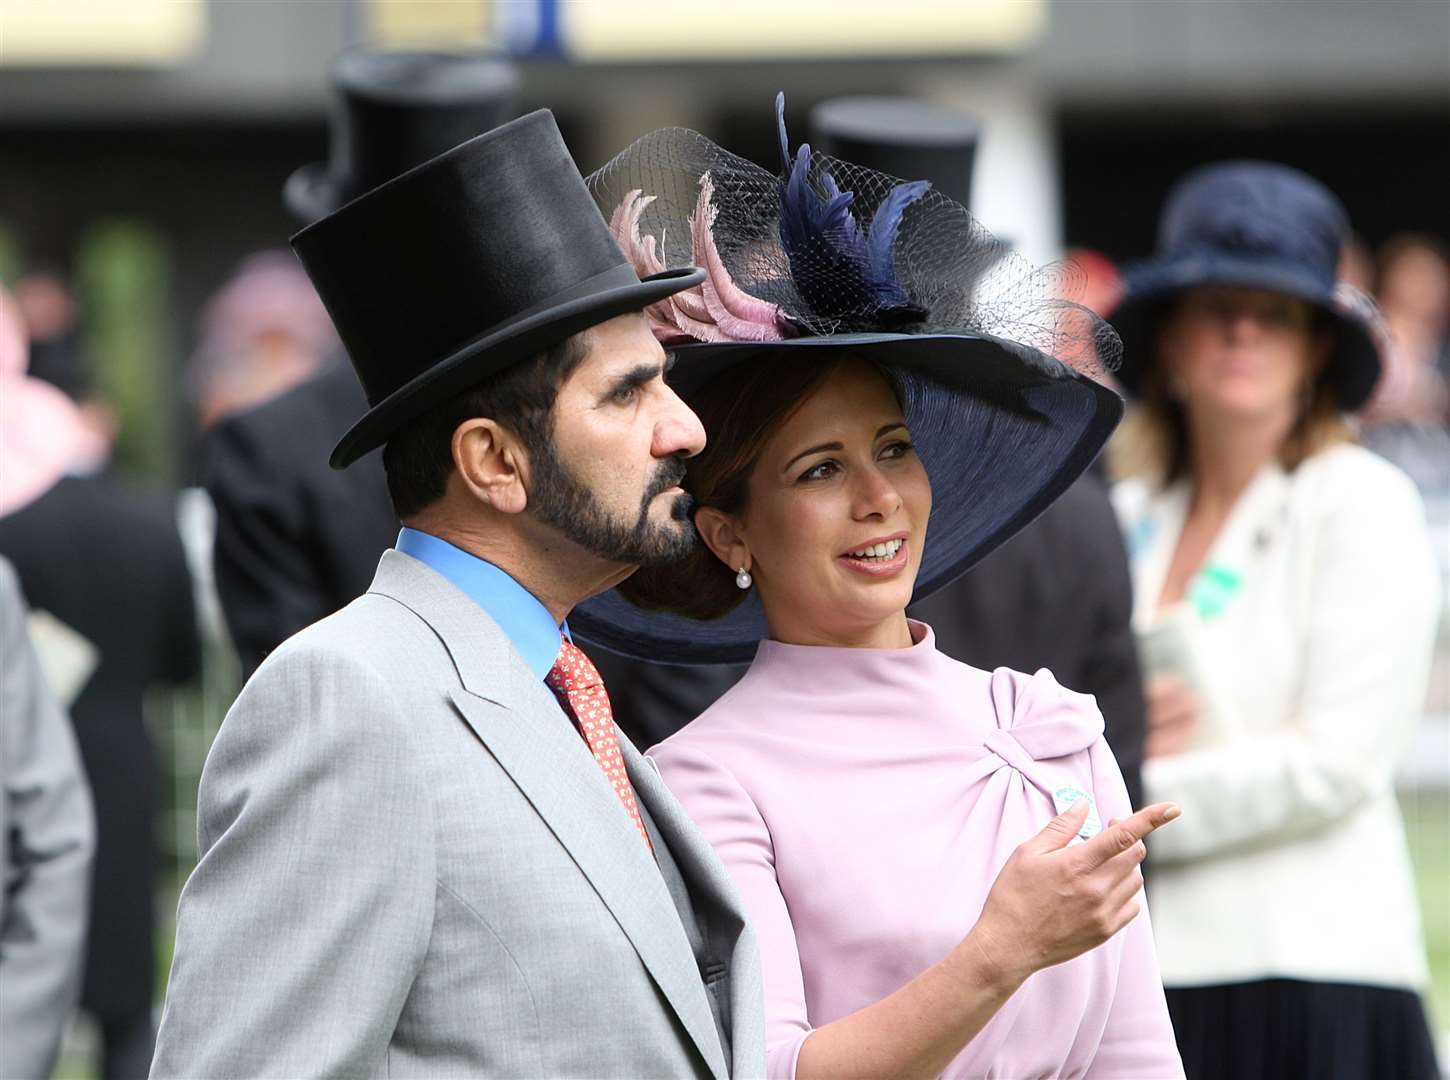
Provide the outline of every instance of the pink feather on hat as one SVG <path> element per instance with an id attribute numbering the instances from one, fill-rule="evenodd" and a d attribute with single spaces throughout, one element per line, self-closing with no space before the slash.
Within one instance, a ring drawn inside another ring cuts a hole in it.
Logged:
<path id="1" fill-rule="evenodd" d="M 735 284 L 718 253 L 712 230 L 718 212 L 713 203 L 713 183 L 708 172 L 700 177 L 700 194 L 690 219 L 693 262 L 706 268 L 707 279 L 699 285 L 677 293 L 644 309 L 655 337 L 663 343 L 743 341 L 776 341 L 795 336 L 795 330 L 777 306 L 747 293 Z M 629 191 L 610 217 L 610 228 L 619 246 L 641 278 L 664 271 L 665 267 L 655 236 L 640 233 L 640 217 L 655 197 L 637 189 Z"/>

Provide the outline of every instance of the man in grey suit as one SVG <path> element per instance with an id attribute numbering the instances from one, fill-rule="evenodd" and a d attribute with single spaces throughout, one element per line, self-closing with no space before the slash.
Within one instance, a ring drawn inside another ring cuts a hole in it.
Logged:
<path id="1" fill-rule="evenodd" d="M 11 563 L 0 557 L 0 841 L 3 854 L 3 887 L 0 891 L 0 1076 L 10 1080 L 43 1080 L 51 1075 L 64 1028 L 79 995 L 94 836 L 91 800 L 70 723 L 51 692 L 26 630 L 26 603 Z"/>
<path id="2" fill-rule="evenodd" d="M 606 693 L 566 633 L 570 608 L 653 560 L 676 558 L 693 543 L 680 461 L 703 446 L 701 425 L 663 382 L 668 359 L 647 328 L 642 308 L 703 279 L 693 267 L 639 279 L 620 253 L 547 112 L 536 112 L 472 140 L 354 201 L 299 233 L 292 241 L 333 317 L 371 406 L 332 453 L 337 468 L 382 445 L 390 493 L 404 529 L 364 597 L 286 641 L 258 669 L 227 716 L 206 763 L 199 796 L 199 863 L 180 897 L 175 958 L 152 1076 L 689 1076 L 718 1078 L 763 1074 L 762 988 L 755 940 L 725 871 L 653 770 L 615 730 Z"/>

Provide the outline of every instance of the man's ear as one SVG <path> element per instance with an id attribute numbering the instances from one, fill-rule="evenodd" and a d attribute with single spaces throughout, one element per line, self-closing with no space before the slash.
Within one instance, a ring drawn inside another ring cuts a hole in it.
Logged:
<path id="1" fill-rule="evenodd" d="M 451 443 L 452 458 L 460 480 L 473 496 L 501 513 L 521 513 L 527 505 L 527 459 L 520 442 L 514 434 L 494 420 L 486 418 L 472 418 L 461 423 L 454 431 Z"/>
<path id="2" fill-rule="evenodd" d="M 695 523 L 698 533 L 714 555 L 732 571 L 751 567 L 751 556 L 738 521 L 734 516 L 714 507 L 702 507 L 695 513 Z"/>

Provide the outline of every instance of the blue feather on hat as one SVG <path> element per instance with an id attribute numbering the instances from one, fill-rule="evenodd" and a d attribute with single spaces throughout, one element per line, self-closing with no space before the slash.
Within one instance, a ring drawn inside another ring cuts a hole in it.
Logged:
<path id="1" fill-rule="evenodd" d="M 823 171 L 818 179 L 824 195 L 811 182 L 811 147 L 803 142 L 792 159 L 786 134 L 783 91 L 776 97 L 776 117 L 784 171 L 780 186 L 780 239 L 792 266 L 792 275 L 804 298 L 819 309 L 855 312 L 909 307 L 911 297 L 896 275 L 893 248 L 905 209 L 929 191 L 929 181 L 904 182 L 896 185 L 879 204 L 865 233 L 852 210 L 855 192 L 841 190 L 834 176 Z"/>

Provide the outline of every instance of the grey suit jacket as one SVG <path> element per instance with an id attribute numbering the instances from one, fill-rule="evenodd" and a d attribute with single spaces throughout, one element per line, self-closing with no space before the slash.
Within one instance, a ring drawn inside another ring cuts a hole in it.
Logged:
<path id="1" fill-rule="evenodd" d="M 3 886 L 0 890 L 0 1076 L 8 1080 L 42 1080 L 52 1073 L 64 1025 L 79 995 L 94 837 L 92 803 L 70 722 L 48 688 L 26 630 L 25 606 L 12 565 L 0 557 L 0 849 Z"/>
<path id="2" fill-rule="evenodd" d="M 626 768 L 663 852 L 657 865 L 558 702 L 478 606 L 430 567 L 389 550 L 368 594 L 289 640 L 262 664 L 229 713 L 206 762 L 199 795 L 199 862 L 180 898 L 174 963 L 152 1076 L 713 1077 L 764 1075 L 763 1002 L 756 942 L 727 874 L 653 769 L 626 743 Z"/>

